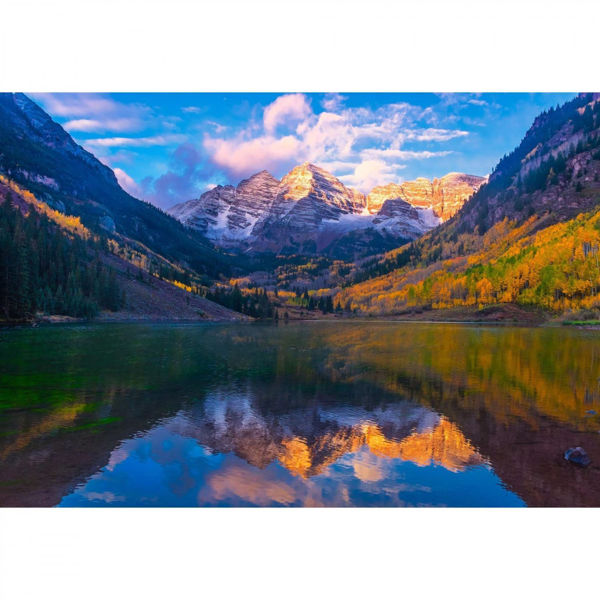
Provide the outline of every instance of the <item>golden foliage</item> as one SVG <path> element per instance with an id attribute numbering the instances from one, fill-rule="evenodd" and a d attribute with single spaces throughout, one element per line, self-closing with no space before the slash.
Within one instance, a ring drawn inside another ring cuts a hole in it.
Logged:
<path id="1" fill-rule="evenodd" d="M 31 206 L 39 213 L 44 215 L 61 227 L 60 228 L 85 239 L 93 237 L 91 232 L 82 224 L 79 217 L 64 214 L 52 208 L 46 203 L 36 198 L 32 193 L 21 187 L 13 181 L 0 174 L 0 182 L 9 188 Z"/>
<path id="2" fill-rule="evenodd" d="M 342 290 L 335 299 L 353 310 L 375 314 L 388 314 L 414 307 L 446 308 L 511 302 L 526 305 L 533 305 L 557 312 L 578 309 L 600 308 L 600 268 L 598 252 L 600 247 L 600 213 L 594 212 L 535 231 L 535 226 L 540 223 L 533 217 L 518 227 L 506 219 L 493 227 L 484 237 L 483 247 L 470 255 L 445 259 L 427 267 L 415 268 L 407 267 Z"/>

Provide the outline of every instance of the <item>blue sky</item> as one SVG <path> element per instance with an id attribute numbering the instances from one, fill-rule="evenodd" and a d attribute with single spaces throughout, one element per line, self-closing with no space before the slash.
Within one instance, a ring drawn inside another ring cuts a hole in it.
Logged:
<path id="1" fill-rule="evenodd" d="M 42 94 L 29 94 L 82 145 L 114 170 L 122 186 L 133 195 L 167 208 L 178 202 L 197 197 L 204 191 L 218 184 L 236 183 L 251 174 L 266 169 L 279 179 L 295 165 L 309 161 L 335 174 L 347 185 L 368 192 L 373 186 L 423 177 L 434 178 L 455 170 L 477 175 L 487 175 L 501 157 L 517 145 L 539 112 L 572 98 L 574 94 L 557 93 L 455 94 L 403 93 L 300 94 L 200 93 Z"/>

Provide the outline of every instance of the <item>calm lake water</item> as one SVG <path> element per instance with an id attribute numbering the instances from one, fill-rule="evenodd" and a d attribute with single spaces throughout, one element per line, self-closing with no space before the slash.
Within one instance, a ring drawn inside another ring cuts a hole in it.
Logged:
<path id="1" fill-rule="evenodd" d="M 600 506 L 600 333 L 563 328 L 524 328 L 352 321 L 280 324 L 127 324 L 60 326 L 0 330 L 0 506 Z M 562 457 L 567 447 L 583 445 L 594 462 L 587 469 L 568 464 Z"/>

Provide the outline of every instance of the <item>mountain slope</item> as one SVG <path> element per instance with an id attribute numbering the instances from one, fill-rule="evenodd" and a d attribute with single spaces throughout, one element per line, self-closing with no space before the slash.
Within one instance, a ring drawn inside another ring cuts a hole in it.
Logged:
<path id="1" fill-rule="evenodd" d="M 61 212 L 80 217 L 83 223 L 92 230 L 113 236 L 137 249 L 147 248 L 158 255 L 181 263 L 194 271 L 212 276 L 229 269 L 227 258 L 213 248 L 197 233 L 185 229 L 179 222 L 148 203 L 142 202 L 127 194 L 119 185 L 113 171 L 80 146 L 48 115 L 25 95 L 2 93 L 0 97 L 0 172 L 32 192 L 35 196 Z"/>
<path id="2" fill-rule="evenodd" d="M 81 223 L 79 218 L 61 213 L 0 174 L 0 322 L 22 322 L 39 318 L 55 320 L 65 317 L 110 320 L 164 319 L 175 320 L 241 320 L 244 316 L 190 292 L 192 288 L 153 275 L 116 254 L 114 242 L 95 234 Z"/>
<path id="3" fill-rule="evenodd" d="M 193 229 L 201 231 L 222 245 L 234 244 L 249 237 L 256 222 L 270 210 L 277 194 L 279 182 L 265 170 L 239 183 L 237 187 L 231 186 L 217 186 L 203 194 L 200 198 L 175 205 L 168 211 L 171 215 Z"/>
<path id="4" fill-rule="evenodd" d="M 294 168 L 279 182 L 264 170 L 236 186 L 219 186 L 203 194 L 200 198 L 176 205 L 168 212 L 186 224 L 198 230 L 221 246 L 238 249 L 251 254 L 269 252 L 289 254 L 322 254 L 335 258 L 353 259 L 359 256 L 378 253 L 396 247 L 404 241 L 415 239 L 447 218 L 482 184 L 483 178 L 460 174 L 451 174 L 431 182 L 425 179 L 377 188 L 368 196 L 347 187 L 329 172 L 309 163 L 305 163 Z"/>
<path id="5" fill-rule="evenodd" d="M 554 311 L 600 309 L 598 257 L 600 238 L 598 203 L 600 195 L 600 103 L 595 94 L 582 94 L 561 107 L 544 113 L 537 118 L 518 147 L 499 162 L 488 181 L 450 221 L 415 242 L 396 251 L 352 274 L 351 280 L 359 282 L 339 292 L 337 301 L 356 311 L 384 314 L 456 306 L 482 307 L 489 304 L 513 302 L 541 307 Z"/>
<path id="6" fill-rule="evenodd" d="M 0 202 L 2 213 L 0 232 L 2 251 L 0 269 L 4 278 L 0 296 L 0 320 L 30 320 L 43 313 L 89 318 L 103 311 L 112 318 L 237 319 L 240 315 L 205 299 L 206 289 L 217 277 L 237 272 L 228 256 L 215 248 L 197 232 L 187 229 L 179 222 L 150 204 L 137 200 L 121 189 L 113 172 L 80 146 L 38 106 L 22 94 L 0 94 Z"/>

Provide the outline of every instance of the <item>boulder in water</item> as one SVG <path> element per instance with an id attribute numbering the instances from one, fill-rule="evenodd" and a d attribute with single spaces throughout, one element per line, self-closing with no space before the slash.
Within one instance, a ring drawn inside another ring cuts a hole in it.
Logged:
<path id="1" fill-rule="evenodd" d="M 581 447 L 575 447 L 567 449 L 564 454 L 564 458 L 570 462 L 575 464 L 579 466 L 586 467 L 592 462 L 585 450 Z"/>

